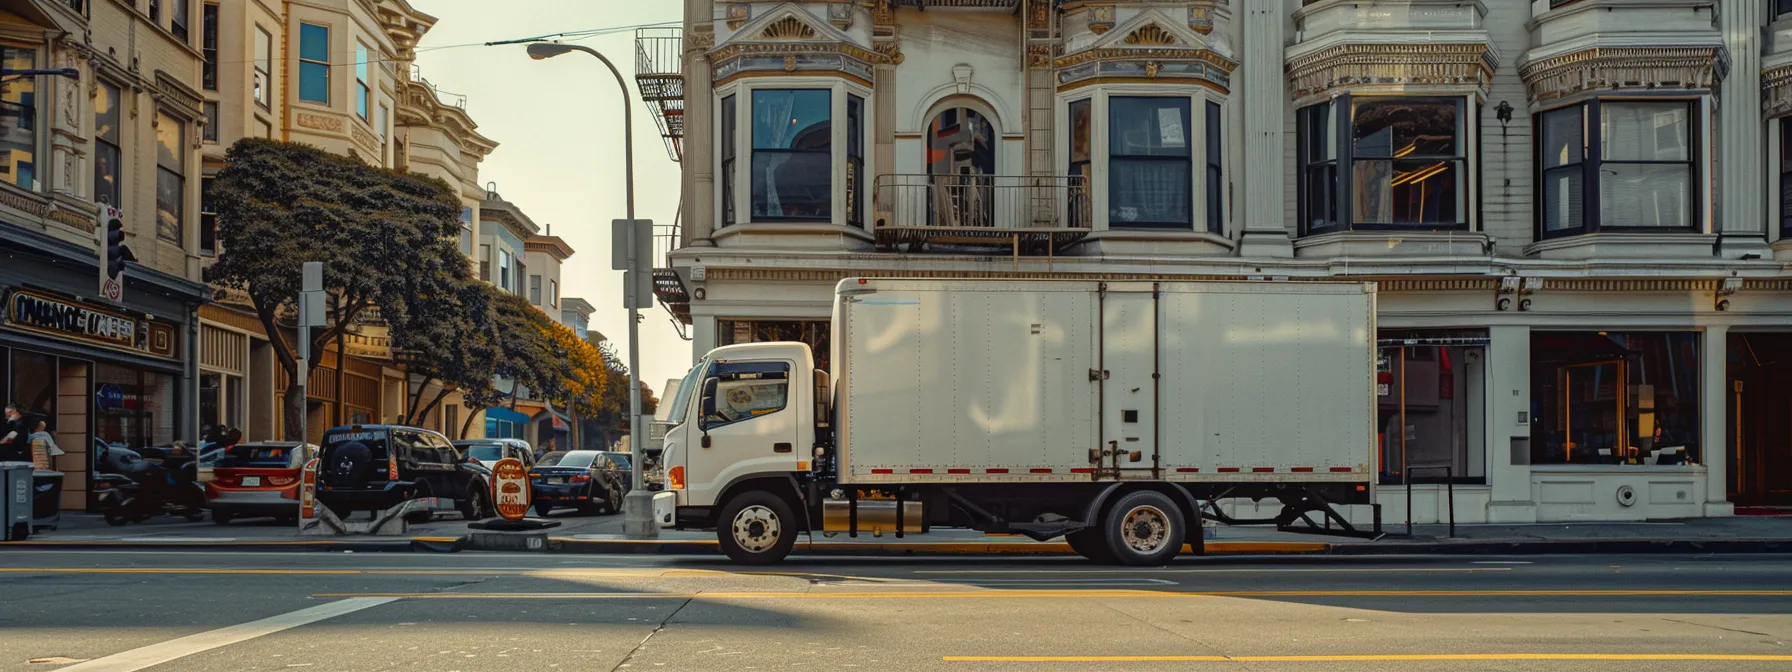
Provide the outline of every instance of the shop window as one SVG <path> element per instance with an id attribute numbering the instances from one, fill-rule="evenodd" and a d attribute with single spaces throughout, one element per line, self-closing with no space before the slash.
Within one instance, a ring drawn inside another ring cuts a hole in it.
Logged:
<path id="1" fill-rule="evenodd" d="M 1378 463 L 1381 484 L 1406 484 L 1409 467 L 1412 484 L 1439 483 L 1448 478 L 1457 483 L 1485 484 L 1486 446 L 1484 431 L 1485 348 L 1480 345 L 1448 345 L 1425 342 L 1432 339 L 1387 339 L 1384 332 L 1383 346 L 1377 352 Z M 1414 345 L 1386 346 L 1387 341 L 1419 343 Z"/>
<path id="2" fill-rule="evenodd" d="M 177 380 L 175 376 L 104 363 L 95 366 L 94 387 L 96 442 L 109 446 L 141 450 L 147 448 L 165 448 L 171 445 L 178 431 L 177 421 L 179 410 L 178 398 L 175 392 Z"/>
<path id="3" fill-rule="evenodd" d="M 157 233 L 160 238 L 178 244 L 183 243 L 184 211 L 184 164 L 187 152 L 184 122 L 159 111 L 156 118 L 157 159 L 156 203 L 157 209 Z"/>
<path id="4" fill-rule="evenodd" d="M 1617 464 L 1650 465 L 1682 464 L 1700 461 L 1700 350 L 1698 334 L 1687 332 L 1533 332 L 1531 345 L 1533 428 L 1531 461 L 1535 464 Z"/>
<path id="5" fill-rule="evenodd" d="M 55 356 L 14 349 L 11 353 L 11 387 L 8 402 L 18 404 L 25 414 L 37 419 L 42 419 L 54 424 L 55 408 L 57 393 L 58 370 Z"/>
<path id="6" fill-rule="evenodd" d="M 1463 100 L 1454 98 L 1345 97 L 1301 109 L 1298 118 L 1300 220 L 1304 235 L 1345 229 L 1458 230 L 1467 228 L 1466 148 Z"/>
<path id="7" fill-rule="evenodd" d="M 1188 98 L 1116 97 L 1109 100 L 1109 228 L 1187 228 L 1192 226 L 1192 163 L 1189 137 L 1190 123 L 1190 102 Z"/>
<path id="8" fill-rule="evenodd" d="M 718 319 L 717 324 L 717 346 L 761 342 L 801 342 L 810 346 L 818 369 L 827 369 L 830 355 L 830 331 L 829 322 L 825 320 L 744 320 Z"/>
<path id="9" fill-rule="evenodd" d="M 330 28 L 321 25 L 301 23 L 299 45 L 299 100 L 328 104 L 330 100 Z"/>
<path id="10" fill-rule="evenodd" d="M 96 202 L 117 206 L 120 202 L 121 168 L 121 88 L 109 82 L 101 81 L 96 86 L 94 99 L 95 109 L 95 127 L 94 198 Z"/>
<path id="11" fill-rule="evenodd" d="M 38 104 L 35 78 L 26 76 L 10 79 L 0 91 L 0 180 L 28 190 L 36 189 L 35 169 L 38 144 L 37 120 Z M 36 68 L 36 49 L 0 47 L 0 64 L 8 71 L 26 70 Z"/>
<path id="12" fill-rule="evenodd" d="M 831 92 L 827 90 L 761 90 L 753 91 L 752 178 L 752 215 L 755 221 L 829 221 L 832 216 Z"/>
<path id="13" fill-rule="evenodd" d="M 1696 184 L 1693 103 L 1688 101 L 1649 101 L 1631 102 L 1594 100 L 1579 105 L 1547 111 L 1539 115 L 1540 134 L 1538 168 L 1540 172 L 1539 225 L 1543 238 L 1607 231 L 1655 232 L 1696 231 Z"/>

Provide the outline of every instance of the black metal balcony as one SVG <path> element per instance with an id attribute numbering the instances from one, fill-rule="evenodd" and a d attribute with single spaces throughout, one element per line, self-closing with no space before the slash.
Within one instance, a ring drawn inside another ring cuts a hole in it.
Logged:
<path id="1" fill-rule="evenodd" d="M 1087 235 L 1092 220 L 1087 182 L 1082 176 L 1014 176 L 898 174 L 878 176 L 874 182 L 875 208 L 874 236 L 880 249 L 916 252 L 933 246 L 1010 248 L 1014 254 L 1052 254 Z"/>
<path id="2" fill-rule="evenodd" d="M 669 154 L 674 161 L 681 161 L 685 103 L 684 88 L 682 28 L 644 28 L 636 30 L 636 83 L 642 99 L 652 112 Z"/>

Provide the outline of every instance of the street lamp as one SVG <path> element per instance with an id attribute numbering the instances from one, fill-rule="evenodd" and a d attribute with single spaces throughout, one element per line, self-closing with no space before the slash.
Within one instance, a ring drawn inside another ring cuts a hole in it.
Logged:
<path id="1" fill-rule="evenodd" d="M 658 530 L 651 512 L 652 496 L 645 487 L 643 474 L 644 446 L 641 417 L 642 404 L 639 359 L 639 311 L 632 303 L 629 312 L 627 365 L 630 377 L 630 417 L 631 488 L 624 501 L 624 531 L 630 538 L 656 538 Z M 552 42 L 532 42 L 527 45 L 527 53 L 532 59 L 543 60 L 575 51 L 584 52 L 598 59 L 611 71 L 621 91 L 624 110 L 624 137 L 626 216 L 631 225 L 636 221 L 632 139 L 632 111 L 627 84 L 620 72 L 609 59 L 597 51 L 586 46 Z M 638 267 L 647 260 L 635 259 L 630 270 L 638 278 L 644 271 Z"/>

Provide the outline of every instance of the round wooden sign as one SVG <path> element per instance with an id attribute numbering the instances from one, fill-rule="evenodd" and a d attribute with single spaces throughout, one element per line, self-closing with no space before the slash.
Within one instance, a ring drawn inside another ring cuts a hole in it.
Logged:
<path id="1" fill-rule="evenodd" d="M 527 470 L 522 462 L 515 458 L 505 458 L 496 462 L 492 468 L 492 500 L 499 515 L 504 519 L 514 521 L 524 519 L 531 505 L 530 485 Z"/>

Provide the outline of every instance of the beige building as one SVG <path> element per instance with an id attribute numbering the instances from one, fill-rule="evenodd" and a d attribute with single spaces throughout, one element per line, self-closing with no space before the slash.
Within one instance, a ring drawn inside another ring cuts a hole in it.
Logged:
<path id="1" fill-rule="evenodd" d="M 210 295 L 201 278 L 198 145 L 203 117 L 200 88 L 201 53 L 195 20 L 197 5 L 141 0 L 16 0 L 0 3 L 0 242 L 0 395 L 47 423 L 66 452 L 53 466 L 65 472 L 63 505 L 73 510 L 86 507 L 91 474 L 106 450 L 164 447 L 196 438 L 196 310 Z M 114 294 L 101 281 L 102 268 L 123 274 Z M 121 213 L 116 234 L 110 233 L 103 209 L 110 204 Z M 115 263 L 101 264 L 102 250 Z"/>
<path id="2" fill-rule="evenodd" d="M 437 91 L 414 67 L 415 47 L 437 20 L 402 0 L 241 0 L 194 3 L 195 42 L 203 57 L 200 81 L 207 126 L 203 135 L 204 176 L 222 170 L 229 145 L 244 137 L 261 137 L 310 144 L 372 164 L 439 177 L 462 193 L 462 251 L 470 255 L 479 220 L 478 163 L 497 146 L 479 133 L 465 110 L 466 97 Z M 241 297 L 227 296 L 202 310 L 203 347 L 199 389 L 200 425 L 234 425 L 252 439 L 281 438 L 281 398 L 287 382 L 262 327 Z M 404 416 L 414 385 L 393 362 L 386 327 L 372 314 L 326 353 L 311 382 L 307 432 L 314 437 L 327 427 L 350 422 L 392 422 Z M 202 255 L 216 256 L 215 220 L 207 209 L 197 246 Z M 422 424 L 446 430 L 458 424 L 446 405 L 431 412 Z"/>

